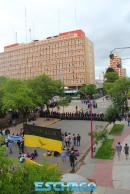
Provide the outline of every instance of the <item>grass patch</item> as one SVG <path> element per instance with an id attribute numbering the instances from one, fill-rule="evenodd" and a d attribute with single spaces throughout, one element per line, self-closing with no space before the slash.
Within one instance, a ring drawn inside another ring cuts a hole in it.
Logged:
<path id="1" fill-rule="evenodd" d="M 113 143 L 113 139 L 109 139 L 105 141 L 105 143 L 104 141 L 102 145 L 98 150 L 95 157 L 97 159 L 113 159 L 114 154 Z"/>
<path id="2" fill-rule="evenodd" d="M 111 130 L 110 133 L 112 135 L 120 135 L 122 132 L 124 128 L 124 124 L 114 124 L 114 125 Z"/>

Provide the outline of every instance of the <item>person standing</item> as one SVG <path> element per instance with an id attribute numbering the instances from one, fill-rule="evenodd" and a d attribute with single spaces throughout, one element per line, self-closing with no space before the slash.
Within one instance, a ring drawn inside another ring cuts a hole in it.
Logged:
<path id="1" fill-rule="evenodd" d="M 67 150 L 63 148 L 62 153 L 61 151 L 61 156 L 63 163 L 66 162 L 67 152 Z"/>
<path id="2" fill-rule="evenodd" d="M 125 112 L 124 116 L 125 122 L 127 119 L 127 114 Z"/>
<path id="3" fill-rule="evenodd" d="M 66 138 L 64 138 L 66 147 L 70 146 L 69 145 L 69 136 L 68 135 L 64 137 Z"/>
<path id="4" fill-rule="evenodd" d="M 76 114 L 78 111 L 78 106 L 76 104 Z"/>
<path id="5" fill-rule="evenodd" d="M 37 150 L 34 150 L 34 154 L 35 158 L 38 157 L 38 154 Z"/>
<path id="6" fill-rule="evenodd" d="M 80 146 L 80 143 L 81 137 L 78 133 L 77 138 L 77 146 Z"/>
<path id="7" fill-rule="evenodd" d="M 120 159 L 121 151 L 122 151 L 122 147 L 119 141 L 117 145 L 116 144 L 116 149 L 118 157 L 118 159 Z"/>
<path id="8" fill-rule="evenodd" d="M 73 139 L 72 137 L 73 141 L 73 145 L 76 146 L 76 136 L 77 135 L 73 134 Z"/>
<path id="9" fill-rule="evenodd" d="M 17 142 L 17 144 L 19 149 L 19 153 L 21 153 L 21 149 L 20 145 L 21 143 L 19 139 Z"/>
<path id="10" fill-rule="evenodd" d="M 72 150 L 70 153 L 69 157 L 70 163 L 70 164 L 73 170 L 75 167 L 75 161 L 76 159 L 74 151 Z"/>
<path id="11" fill-rule="evenodd" d="M 128 122 L 128 126 L 130 126 L 130 115 L 128 115 L 127 122 Z"/>
<path id="12" fill-rule="evenodd" d="M 8 143 L 9 153 L 12 154 L 13 153 L 12 149 L 13 145 L 13 143 L 11 142 Z"/>
<path id="13" fill-rule="evenodd" d="M 72 138 L 70 133 L 68 133 L 68 137 L 69 141 L 68 140 L 68 145 L 70 148 Z"/>
<path id="14" fill-rule="evenodd" d="M 24 153 L 24 141 L 21 141 L 20 144 L 20 149 L 21 153 Z"/>
<path id="15" fill-rule="evenodd" d="M 129 151 L 129 145 L 128 147 L 127 142 L 124 147 L 125 157 L 126 155 L 126 161 L 128 159 Z"/>

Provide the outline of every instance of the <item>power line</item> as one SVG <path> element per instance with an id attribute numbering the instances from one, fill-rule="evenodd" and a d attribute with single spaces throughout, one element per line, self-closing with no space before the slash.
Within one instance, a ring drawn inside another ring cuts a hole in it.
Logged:
<path id="1" fill-rule="evenodd" d="M 123 58 L 120 60 L 129 60 L 130 58 Z"/>
<path id="2" fill-rule="evenodd" d="M 120 48 L 115 48 L 110 52 L 111 54 L 116 50 L 121 50 L 126 49 L 130 49 L 130 47 L 118 47 Z"/>

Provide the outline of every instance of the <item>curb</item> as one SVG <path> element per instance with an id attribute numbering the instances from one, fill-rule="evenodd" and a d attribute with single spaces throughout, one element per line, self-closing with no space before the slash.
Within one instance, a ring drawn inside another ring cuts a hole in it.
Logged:
<path id="1" fill-rule="evenodd" d="M 86 151 L 77 162 L 76 164 L 75 171 L 73 172 L 71 168 L 71 170 L 67 170 L 69 171 L 66 173 L 76 173 L 80 168 L 81 167 L 86 156 L 89 154 L 91 147 L 89 147 Z M 104 130 L 108 127 L 109 123 L 107 123 L 103 130 Z"/>
<path id="2" fill-rule="evenodd" d="M 60 119 L 56 119 L 58 120 L 54 121 L 51 123 L 47 125 L 44 126 L 46 127 L 50 126 L 60 121 Z"/>
<path id="3" fill-rule="evenodd" d="M 88 149 L 79 160 L 77 163 L 75 171 L 76 172 L 79 170 L 82 165 L 85 158 L 89 153 L 90 151 L 90 146 Z"/>

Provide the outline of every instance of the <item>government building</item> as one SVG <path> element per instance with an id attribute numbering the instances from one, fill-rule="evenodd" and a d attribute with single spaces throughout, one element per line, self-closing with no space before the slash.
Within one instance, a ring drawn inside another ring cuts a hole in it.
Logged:
<path id="1" fill-rule="evenodd" d="M 93 43 L 87 38 L 82 30 L 73 31 L 62 33 L 56 36 L 46 38 L 45 40 L 35 40 L 29 43 L 23 44 L 18 44 L 18 43 L 7 46 L 4 47 L 4 52 L 0 53 L 0 76 L 3 76 L 18 79 L 29 79 L 42 74 L 46 74 L 55 80 L 62 80 L 65 87 L 73 88 L 77 88 L 84 84 L 95 83 L 95 75 L 94 56 L 94 52 Z"/>

